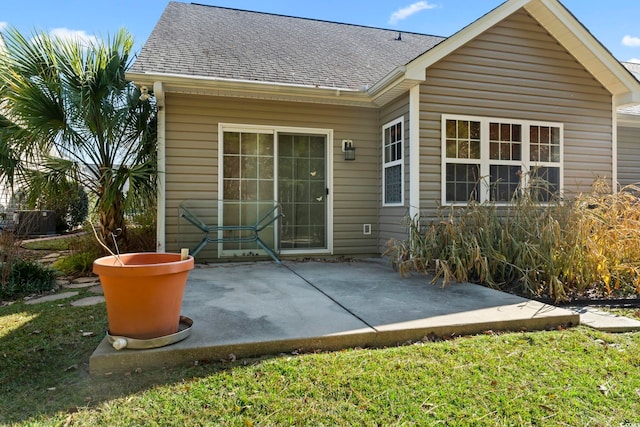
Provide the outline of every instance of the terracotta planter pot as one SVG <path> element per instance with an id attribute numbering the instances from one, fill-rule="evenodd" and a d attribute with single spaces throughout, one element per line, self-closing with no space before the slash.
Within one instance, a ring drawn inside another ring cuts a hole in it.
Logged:
<path id="1" fill-rule="evenodd" d="M 153 339 L 178 332 L 183 294 L 189 272 L 194 266 L 194 260 L 191 255 L 185 260 L 180 260 L 180 254 L 164 253 L 133 253 L 120 255 L 120 259 L 126 265 L 122 266 L 113 255 L 94 260 L 93 272 L 99 276 L 105 296 L 110 334 L 139 339 Z"/>

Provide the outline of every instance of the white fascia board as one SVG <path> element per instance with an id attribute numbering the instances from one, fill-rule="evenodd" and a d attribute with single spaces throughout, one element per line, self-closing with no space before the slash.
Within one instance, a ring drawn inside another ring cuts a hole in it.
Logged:
<path id="1" fill-rule="evenodd" d="M 614 103 L 617 108 L 628 106 L 632 106 L 640 104 L 640 91 L 632 91 L 628 92 L 614 96 Z M 637 84 L 640 86 L 640 83 Z"/>
<path id="2" fill-rule="evenodd" d="M 370 98 L 365 91 L 344 88 L 293 84 L 229 79 L 204 76 L 193 76 L 165 73 L 139 73 L 127 72 L 126 78 L 133 81 L 138 85 L 150 85 L 156 81 L 163 81 L 165 92 L 197 90 L 199 91 L 206 90 L 229 93 L 245 94 L 256 94 L 264 98 L 271 96 L 278 97 L 286 97 L 306 99 L 310 102 L 321 100 L 325 102 L 332 102 L 375 107 Z"/>
<path id="3" fill-rule="evenodd" d="M 367 93 L 371 96 L 375 97 L 379 93 L 383 91 L 394 84 L 398 84 L 399 80 L 404 80 L 404 75 L 406 71 L 406 66 L 398 66 L 367 90 Z"/>

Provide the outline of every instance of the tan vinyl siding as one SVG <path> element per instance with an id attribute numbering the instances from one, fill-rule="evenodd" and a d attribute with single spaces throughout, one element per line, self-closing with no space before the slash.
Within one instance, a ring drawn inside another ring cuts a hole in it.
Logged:
<path id="1" fill-rule="evenodd" d="M 632 127 L 618 126 L 618 181 L 621 186 L 640 183 L 640 127 Z"/>
<path id="2" fill-rule="evenodd" d="M 329 165 L 333 165 L 333 186 L 330 190 L 330 195 L 333 199 L 334 231 L 333 237 L 334 253 L 338 255 L 374 254 L 378 252 L 377 214 L 379 203 L 379 147 L 378 114 L 376 110 L 337 106 L 252 100 L 168 93 L 166 97 L 166 246 L 168 251 L 178 250 L 178 204 L 187 199 L 218 200 L 218 123 L 329 129 L 333 130 L 333 158 Z M 344 138 L 353 140 L 356 147 L 356 161 L 344 161 L 341 142 Z M 363 235 L 363 227 L 365 223 L 372 225 L 372 234 L 368 236 Z"/>
<path id="3" fill-rule="evenodd" d="M 409 139 L 410 135 L 409 112 L 409 97 L 408 94 L 398 98 L 381 109 L 380 114 L 380 123 L 378 128 L 379 152 L 380 152 L 379 171 L 380 176 L 379 181 L 379 200 L 380 212 L 379 227 L 380 251 L 384 252 L 387 242 L 391 239 L 405 239 L 407 235 L 406 227 L 402 225 L 404 218 L 408 213 L 409 199 Z M 384 192 L 382 185 L 382 127 L 389 122 L 396 120 L 401 117 L 404 117 L 403 124 L 403 143 L 404 206 L 400 207 L 390 206 L 383 206 L 382 196 Z"/>
<path id="4" fill-rule="evenodd" d="M 569 194 L 588 189 L 595 177 L 612 177 L 611 125 L 612 121 L 611 95 L 548 33 L 524 11 L 519 11 L 426 70 L 427 79 L 420 92 L 421 184 L 421 210 L 423 215 L 434 217 L 437 205 L 441 198 L 441 115 L 448 114 L 564 123 L 564 191 Z"/>

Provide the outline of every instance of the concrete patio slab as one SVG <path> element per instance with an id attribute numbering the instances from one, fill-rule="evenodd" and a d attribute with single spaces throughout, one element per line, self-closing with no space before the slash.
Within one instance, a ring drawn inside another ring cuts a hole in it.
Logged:
<path id="1" fill-rule="evenodd" d="M 587 306 L 585 307 L 570 307 L 570 309 L 579 314 L 581 324 L 592 328 L 598 330 L 606 332 L 629 332 L 640 331 L 640 321 L 623 316 L 621 316 L 600 310 L 594 307 Z"/>
<path id="2" fill-rule="evenodd" d="M 426 276 L 401 277 L 382 259 L 343 263 L 319 262 L 285 262 L 283 266 L 267 263 L 222 264 L 209 267 L 197 267 L 190 273 L 183 302 L 182 313 L 194 321 L 190 337 L 167 347 L 143 350 L 114 350 L 105 338 L 90 358 L 90 372 L 96 374 L 172 366 L 204 360 L 216 360 L 300 351 L 333 350 L 351 347 L 380 347 L 421 339 L 429 335 L 445 336 L 476 333 L 488 330 L 529 330 L 579 324 L 579 315 L 573 311 L 557 308 L 472 284 L 454 284 L 444 287 L 430 285 Z"/>

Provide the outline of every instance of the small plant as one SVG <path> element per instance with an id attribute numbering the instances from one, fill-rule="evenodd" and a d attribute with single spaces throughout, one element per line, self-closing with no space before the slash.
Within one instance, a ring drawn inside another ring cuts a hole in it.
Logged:
<path id="1" fill-rule="evenodd" d="M 28 295 L 41 293 L 55 289 L 55 275 L 52 270 L 43 266 L 35 261 L 31 261 L 19 259 L 12 263 L 11 270 L 7 281 L 0 286 L 0 298 L 13 299 Z"/>
<path id="2" fill-rule="evenodd" d="M 91 273 L 94 260 L 106 254 L 94 239 L 92 235 L 87 234 L 69 241 L 70 254 L 61 258 L 51 266 L 67 275 L 81 275 Z"/>

